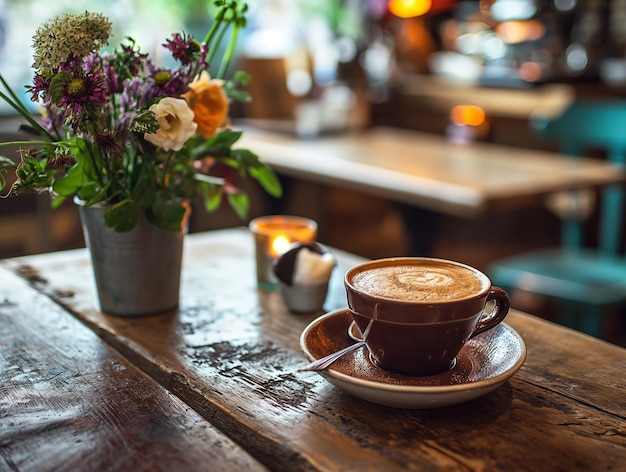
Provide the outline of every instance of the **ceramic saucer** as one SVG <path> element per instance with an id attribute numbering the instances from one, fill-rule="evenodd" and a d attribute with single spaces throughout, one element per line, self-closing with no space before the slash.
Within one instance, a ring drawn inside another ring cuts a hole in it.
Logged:
<path id="1" fill-rule="evenodd" d="M 398 375 L 379 368 L 371 362 L 366 348 L 347 354 L 325 370 L 317 372 L 332 384 L 355 396 L 381 405 L 400 408 L 423 409 L 444 407 L 472 400 L 494 390 L 505 382 L 519 370 L 526 358 L 526 346 L 518 333 L 504 322 L 496 327 L 469 340 L 458 355 L 456 365 L 447 372 L 433 376 L 413 377 Z M 352 319 L 348 309 L 341 309 L 318 317 L 305 328 L 300 339 L 301 348 L 308 359 L 313 361 L 347 346 L 354 342 L 348 334 Z"/>

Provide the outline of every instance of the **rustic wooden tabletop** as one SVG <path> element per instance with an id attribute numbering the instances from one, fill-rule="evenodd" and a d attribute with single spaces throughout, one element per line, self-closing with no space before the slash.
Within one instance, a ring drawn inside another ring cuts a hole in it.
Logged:
<path id="1" fill-rule="evenodd" d="M 98 312 L 87 251 L 79 250 L 0 260 L 0 470 L 376 470 L 623 470 L 626 460 L 626 350 L 512 309 L 505 323 L 521 336 L 527 348 L 527 358 L 521 369 L 495 390 L 471 401 L 434 409 L 391 408 L 360 399 L 335 386 L 316 373 L 296 371 L 306 360 L 299 345 L 300 333 L 322 313 L 298 315 L 288 312 L 279 293 L 259 292 L 256 287 L 252 236 L 243 228 L 187 236 L 179 311 L 141 318 L 118 318 Z M 325 310 L 337 310 L 346 307 L 342 279 L 345 270 L 362 259 L 334 250 L 340 264 L 334 271 Z"/>

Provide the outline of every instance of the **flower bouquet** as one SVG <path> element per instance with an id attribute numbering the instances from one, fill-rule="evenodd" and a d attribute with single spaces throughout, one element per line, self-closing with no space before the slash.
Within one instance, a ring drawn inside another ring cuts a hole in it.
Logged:
<path id="1" fill-rule="evenodd" d="M 0 96 L 27 121 L 20 129 L 33 135 L 33 140 L 0 143 L 0 145 L 20 145 L 20 163 L 0 156 L 0 191 L 7 188 L 7 172 L 15 172 L 15 180 L 6 194 L 19 194 L 25 191 L 50 192 L 54 208 L 70 196 L 86 207 L 103 206 L 106 225 L 118 232 L 132 230 L 142 212 L 152 226 L 169 231 L 179 231 L 185 212 L 185 202 L 195 195 L 201 195 L 208 211 L 216 210 L 225 198 L 242 218 L 247 214 L 249 199 L 232 178 L 251 176 L 272 196 L 281 196 L 281 185 L 274 172 L 251 151 L 234 147 L 242 133 L 228 128 L 229 100 L 248 100 L 247 94 L 239 89 L 250 79 L 244 72 L 236 72 L 231 80 L 225 80 L 240 29 L 245 27 L 247 5 L 237 0 L 216 0 L 214 21 L 202 43 L 185 34 L 176 33 L 162 45 L 171 53 L 173 67 L 159 66 L 129 38 L 112 52 L 106 52 L 112 25 L 106 17 L 99 13 L 67 14 L 49 20 L 40 26 L 34 36 L 34 81 L 27 88 L 33 101 L 41 104 L 41 117 L 33 116 L 0 74 Z M 208 66 L 215 61 L 223 39 L 228 39 L 216 78 L 209 77 Z"/>
<path id="2" fill-rule="evenodd" d="M 101 311 L 122 316 L 136 316 L 166 311 L 178 305 L 183 242 L 191 197 L 201 196 L 208 211 L 217 209 L 225 197 L 238 214 L 245 217 L 250 201 L 232 178 L 251 176 L 271 195 L 279 196 L 282 190 L 275 173 L 250 150 L 234 147 L 242 133 L 228 128 L 229 101 L 249 98 L 239 88 L 250 79 L 244 72 L 236 72 L 231 80 L 225 80 L 239 31 L 245 24 L 246 4 L 236 0 L 217 0 L 214 21 L 203 41 L 198 43 L 192 36 L 176 33 L 162 45 L 170 52 L 173 67 L 157 65 L 131 38 L 111 52 L 106 52 L 112 25 L 106 17 L 98 13 L 68 14 L 51 19 L 39 27 L 34 36 L 34 79 L 28 90 L 33 101 L 42 104 L 40 117 L 33 116 L 0 74 L 0 96 L 27 121 L 20 129 L 34 136 L 32 140 L 0 144 L 20 146 L 21 161 L 16 164 L 9 158 L 0 158 L 0 190 L 7 187 L 7 173 L 14 172 L 9 195 L 30 191 L 51 193 L 53 208 L 71 196 L 79 205 L 81 221 L 90 253 Z M 217 60 L 217 50 L 229 31 L 231 35 L 221 59 Z M 217 77 L 209 78 L 208 65 L 219 61 Z"/>

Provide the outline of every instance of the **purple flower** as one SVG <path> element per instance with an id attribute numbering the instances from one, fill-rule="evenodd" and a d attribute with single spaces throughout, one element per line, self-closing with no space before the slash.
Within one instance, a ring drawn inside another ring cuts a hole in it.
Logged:
<path id="1" fill-rule="evenodd" d="M 200 47 L 201 47 L 200 52 L 199 63 L 202 70 L 206 70 L 209 68 L 209 64 L 206 59 L 208 54 L 209 49 L 207 44 L 203 42 Z"/>
<path id="2" fill-rule="evenodd" d="M 91 53 L 83 59 L 82 66 L 83 70 L 87 73 L 93 72 L 95 70 L 101 68 L 102 62 L 101 57 L 94 53 Z"/>
<path id="3" fill-rule="evenodd" d="M 191 78 L 181 74 L 180 71 L 174 71 L 171 76 L 169 81 L 163 85 L 163 90 L 165 95 L 174 97 L 178 98 L 179 97 L 188 90 L 188 84 L 191 80 Z"/>
<path id="4" fill-rule="evenodd" d="M 124 80 L 119 101 L 119 114 L 116 126 L 119 133 L 124 133 L 128 128 L 133 120 L 137 116 L 137 112 L 140 107 L 140 99 L 142 102 L 143 79 L 135 77 Z"/>
<path id="5" fill-rule="evenodd" d="M 94 53 L 93 53 L 85 58 L 83 68 L 87 74 L 97 73 L 98 74 L 102 73 L 105 78 L 106 88 L 109 95 L 116 93 L 119 87 L 116 70 L 111 60 L 115 56 L 111 54 L 100 56 Z"/>
<path id="6" fill-rule="evenodd" d="M 111 95 L 120 91 L 118 77 L 117 73 L 114 66 L 109 61 L 105 59 L 103 63 L 103 72 L 106 78 L 107 89 Z"/>
<path id="7" fill-rule="evenodd" d="M 50 85 L 49 81 L 41 75 L 36 75 L 33 80 L 33 86 L 26 86 L 27 90 L 31 93 L 31 101 L 38 102 L 41 96 L 45 94 L 48 90 Z"/>
<path id="8" fill-rule="evenodd" d="M 130 37 L 131 45 L 121 45 L 122 52 L 118 56 L 118 66 L 123 67 L 130 76 L 137 76 L 143 70 L 144 64 L 148 57 L 148 53 L 140 53 L 138 49 L 135 49 L 135 43 Z"/>
<path id="9" fill-rule="evenodd" d="M 145 87 L 143 91 L 145 95 L 146 102 L 161 97 L 168 96 L 178 98 L 189 89 L 187 85 L 191 80 L 189 71 L 189 67 L 186 67 L 174 70 L 157 67 L 150 59 L 146 63 L 146 70 Z"/>
<path id="10" fill-rule="evenodd" d="M 197 47 L 194 47 L 193 39 L 191 36 L 187 38 L 176 32 L 172 37 L 172 39 L 167 39 L 165 44 L 163 44 L 164 47 L 172 52 L 172 57 L 183 65 L 188 65 L 191 61 L 193 53 L 197 51 Z"/>
<path id="11" fill-rule="evenodd" d="M 59 79 L 62 88 L 61 96 L 56 102 L 57 105 L 68 110 L 68 115 L 77 115 L 81 114 L 85 106 L 104 107 L 108 105 L 108 96 L 106 83 L 106 79 L 101 70 L 89 72 L 84 71 L 76 71 L 72 74 L 65 75 Z"/>

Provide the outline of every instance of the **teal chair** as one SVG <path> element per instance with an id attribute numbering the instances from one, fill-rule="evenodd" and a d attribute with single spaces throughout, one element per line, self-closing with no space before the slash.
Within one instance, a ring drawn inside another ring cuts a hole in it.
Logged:
<path id="1" fill-rule="evenodd" d="M 626 260 L 623 254 L 624 185 L 608 185 L 598 192 L 597 204 L 591 204 L 586 191 L 569 191 L 564 199 L 561 194 L 557 204 L 562 220 L 562 242 L 560 248 L 532 251 L 492 262 L 487 269 L 493 283 L 510 291 L 521 290 L 543 296 L 558 303 L 561 310 L 559 322 L 594 336 L 606 338 L 603 315 L 609 310 L 618 310 L 626 305 Z M 535 117 L 531 118 L 531 127 L 544 138 L 558 144 L 562 152 L 575 158 L 584 154 L 601 151 L 607 160 L 621 166 L 626 163 L 626 100 L 578 100 L 556 118 Z M 591 218 L 581 208 L 586 206 L 593 211 L 598 210 L 598 218 Z"/>

